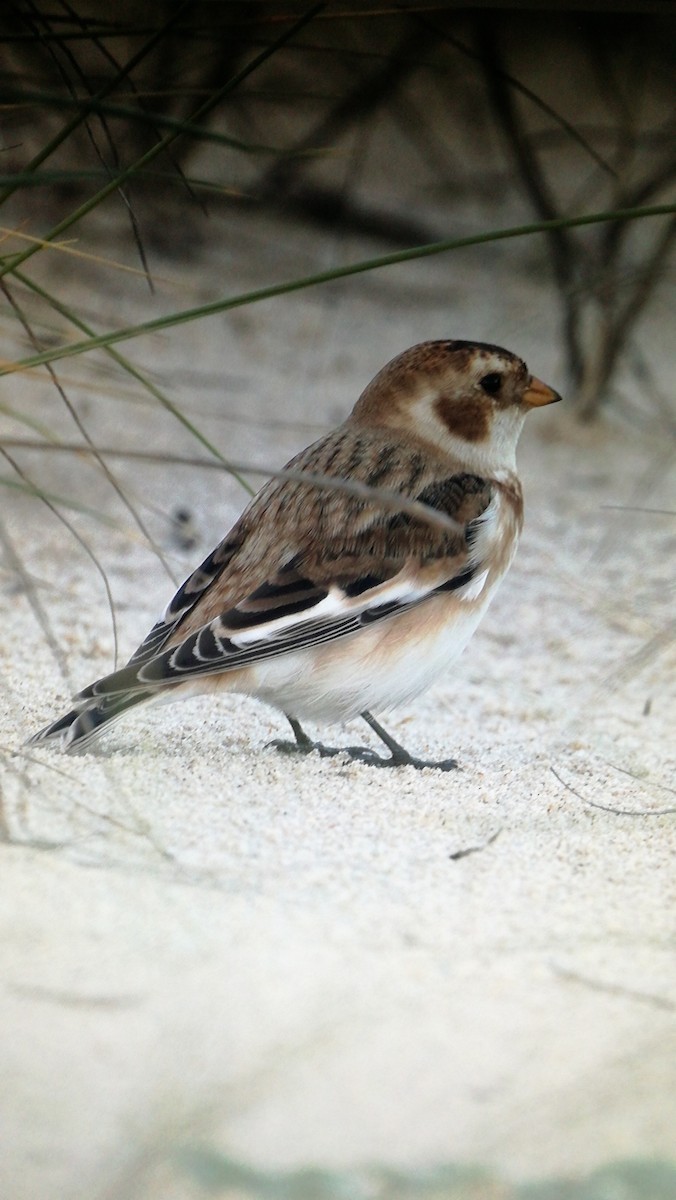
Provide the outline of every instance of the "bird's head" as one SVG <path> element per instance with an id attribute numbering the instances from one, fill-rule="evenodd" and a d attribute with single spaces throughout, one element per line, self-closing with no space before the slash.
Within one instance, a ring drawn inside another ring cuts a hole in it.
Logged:
<path id="1" fill-rule="evenodd" d="M 370 426 L 385 426 L 409 437 L 431 443 L 437 450 L 455 456 L 475 470 L 514 469 L 516 445 L 527 413 L 533 408 L 553 403 L 561 398 L 555 391 L 531 375 L 522 359 L 506 350 L 491 344 L 441 340 L 421 343 L 395 357 L 371 381 L 356 404 L 352 419 Z"/>

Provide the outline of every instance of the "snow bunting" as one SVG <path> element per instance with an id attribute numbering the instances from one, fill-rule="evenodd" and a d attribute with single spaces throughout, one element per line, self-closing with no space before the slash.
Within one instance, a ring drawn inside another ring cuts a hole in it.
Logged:
<path id="1" fill-rule="evenodd" d="M 142 702 L 219 690 L 246 693 L 279 708 L 289 719 L 296 741 L 272 743 L 284 751 L 342 753 L 375 766 L 454 767 L 454 760 L 428 763 L 410 756 L 371 714 L 406 703 L 447 672 L 472 635 L 513 558 L 522 524 L 523 500 L 515 462 L 516 445 L 528 410 L 560 400 L 558 394 L 533 376 L 519 357 L 495 345 L 440 339 L 419 344 L 397 356 L 376 375 L 341 426 L 292 458 L 287 469 L 321 480 L 276 479 L 265 484 L 224 539 L 183 584 L 126 666 L 82 690 L 69 713 L 32 737 L 32 744 L 58 738 L 66 751 L 85 748 L 114 720 Z M 363 747 L 332 748 L 309 740 L 300 720 L 342 721 L 361 715 L 391 752 L 387 758 Z M 361 493 L 326 488 L 326 476 L 362 485 Z M 391 501 L 402 497 L 402 510 Z"/>

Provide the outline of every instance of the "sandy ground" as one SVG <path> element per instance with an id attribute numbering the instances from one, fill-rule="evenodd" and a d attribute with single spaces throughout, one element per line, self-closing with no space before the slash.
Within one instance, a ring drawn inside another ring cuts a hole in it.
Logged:
<path id="1" fill-rule="evenodd" d="M 675 813 L 669 591 L 676 535 L 674 490 L 664 438 L 624 419 L 582 429 L 559 407 L 531 416 L 519 455 L 527 497 L 526 529 L 516 564 L 454 676 L 389 721 L 394 733 L 417 752 L 461 761 L 457 774 L 376 771 L 338 759 L 289 761 L 264 745 L 285 727 L 278 715 L 249 700 L 196 701 L 154 710 L 116 728 L 97 754 L 67 760 L 45 750 L 22 756 L 21 740 L 61 710 L 69 691 L 111 668 L 114 638 L 100 575 L 76 542 L 37 502 L 13 493 L 3 499 L 2 779 L 0 1053 L 0 1195 L 7 1200 L 77 1200 L 102 1196 L 176 1200 L 204 1194 L 177 1166 L 176 1149 L 198 1143 L 265 1170 L 380 1162 L 408 1169 L 439 1163 L 478 1163 L 511 1180 L 582 1174 L 615 1159 L 673 1157 L 676 1116 Z M 497 341 L 523 354 L 535 372 L 559 388 L 564 383 L 555 348 L 555 300 L 547 280 L 508 245 L 369 275 L 145 339 L 127 351 L 227 455 L 273 466 L 344 414 L 375 370 L 394 353 L 423 338 L 449 335 Z M 100 473 L 84 459 L 23 454 L 25 469 L 46 488 L 112 516 L 114 528 L 75 511 L 68 514 L 102 564 L 114 595 L 122 656 L 130 653 L 172 590 L 167 574 Z M 109 460 L 180 579 L 220 536 L 246 498 L 227 476 L 194 468 L 153 467 Z M 198 453 L 190 436 L 104 357 L 61 364 L 58 371 L 98 443 Z M 108 291 L 92 298 L 91 318 L 102 329 L 261 282 L 266 252 L 242 219 L 236 276 L 220 238 L 154 300 L 111 274 Z M 320 267 L 326 241 L 290 226 L 272 226 L 266 233 L 277 279 Z M 11 402 L 69 440 L 77 435 L 51 386 L 34 376 L 11 384 Z M 641 333 L 663 389 L 671 383 L 660 304 Z M 193 511 L 199 544 L 177 551 L 166 515 L 179 503 Z M 36 615 L 36 604 L 63 659 L 63 672 Z M 177 277 L 177 263 L 166 258 L 157 273 Z M 640 506 L 665 513 L 624 512 L 611 506 Z M 355 727 L 330 733 L 354 742 Z M 16 574 L 15 554 L 34 588 Z"/>

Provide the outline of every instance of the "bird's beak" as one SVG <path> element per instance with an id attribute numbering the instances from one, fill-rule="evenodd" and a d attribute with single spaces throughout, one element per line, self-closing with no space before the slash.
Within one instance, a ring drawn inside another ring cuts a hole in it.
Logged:
<path id="1" fill-rule="evenodd" d="M 529 408 L 544 406 L 561 400 L 561 396 L 554 390 L 537 378 L 531 376 L 528 387 L 523 395 L 523 404 Z"/>

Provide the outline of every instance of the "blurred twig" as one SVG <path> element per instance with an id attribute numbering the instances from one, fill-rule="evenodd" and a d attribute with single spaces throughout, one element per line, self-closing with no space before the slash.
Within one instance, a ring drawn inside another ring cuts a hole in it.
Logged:
<path id="1" fill-rule="evenodd" d="M 372 503 L 384 511 L 405 512 L 429 525 L 457 533 L 464 533 L 464 527 L 449 516 L 424 503 L 391 491 L 341 477 L 292 469 L 213 459 L 196 459 L 192 457 L 148 451 L 99 446 L 95 452 L 88 446 L 75 443 L 44 443 L 27 439 L 3 438 L 0 442 L 0 451 L 5 447 L 77 454 L 98 454 L 108 457 L 119 457 L 133 460 L 220 470 L 226 469 L 230 474 L 243 473 L 291 481 L 327 491 L 339 491 Z"/>
<path id="2" fill-rule="evenodd" d="M 53 240 L 101 204 L 101 202 L 165 150 L 177 137 L 186 133 L 186 127 L 184 122 L 178 131 L 168 133 L 139 158 L 121 171 L 102 189 L 77 208 L 44 235 L 45 242 Z M 214 110 L 228 94 L 307 24 L 325 5 L 325 0 L 314 4 L 277 37 L 272 44 L 265 49 L 194 110 L 191 120 L 195 121 L 201 119 Z M 29 247 L 0 267 L 0 277 L 21 265 L 36 253 L 36 247 Z"/>
<path id="3" fill-rule="evenodd" d="M 652 246 L 643 251 L 640 266 L 627 276 L 625 242 L 629 227 L 619 213 L 602 229 L 592 249 L 573 234 L 573 227 L 551 226 L 548 235 L 551 261 L 563 311 L 563 333 L 569 374 L 576 389 L 576 406 L 580 417 L 588 419 L 598 411 L 631 333 L 664 272 L 676 232 L 674 217 L 658 232 Z M 496 124 L 504 136 L 520 180 L 537 215 L 550 222 L 564 213 L 560 175 L 545 169 L 543 158 L 517 107 L 504 66 L 500 41 L 494 22 L 483 17 L 477 21 L 477 40 L 485 71 L 486 86 Z M 644 169 L 642 177 L 635 181 L 629 174 L 638 146 L 633 109 L 617 87 L 614 92 L 619 147 L 612 185 L 612 202 L 619 210 L 655 197 L 676 177 L 676 155 L 668 142 L 666 157 Z M 609 63 L 603 76 L 610 89 Z"/>
<path id="4" fill-rule="evenodd" d="M 44 363 L 106 347 L 147 334 L 161 331 L 188 322 L 282 295 L 288 294 L 342 278 L 467 247 L 540 233 L 547 233 L 557 228 L 571 228 L 616 220 L 629 221 L 676 213 L 675 203 L 635 209 L 613 210 L 532 223 L 461 238 L 456 238 L 415 247 L 314 274 L 180 311 L 129 327 L 94 336 L 87 340 L 68 344 L 45 351 L 40 354 L 0 367 L 0 376 L 31 368 Z"/>

